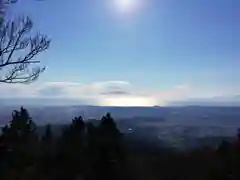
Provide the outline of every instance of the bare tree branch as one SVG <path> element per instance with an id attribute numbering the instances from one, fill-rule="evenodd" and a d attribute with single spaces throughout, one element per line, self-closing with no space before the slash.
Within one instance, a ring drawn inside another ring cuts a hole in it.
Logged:
<path id="1" fill-rule="evenodd" d="M 40 61 L 33 60 L 38 54 L 48 49 L 50 44 L 50 40 L 46 36 L 38 34 L 33 37 L 26 37 L 27 33 L 29 33 L 33 25 L 31 20 L 27 17 L 15 21 L 9 22 L 0 27 L 0 83 L 29 83 L 37 79 L 41 73 L 45 70 L 45 67 L 33 66 L 31 65 L 35 64 L 35 65 L 40 63 Z"/>

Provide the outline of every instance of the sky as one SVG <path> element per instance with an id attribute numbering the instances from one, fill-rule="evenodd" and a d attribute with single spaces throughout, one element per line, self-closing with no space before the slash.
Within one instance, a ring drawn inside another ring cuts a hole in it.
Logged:
<path id="1" fill-rule="evenodd" d="M 9 17 L 16 17 L 20 15 L 28 15 L 34 22 L 33 34 L 39 32 L 48 35 L 52 41 L 49 50 L 36 57 L 47 68 L 37 81 L 29 85 L 1 85 L 1 95 L 7 97 L 39 97 L 84 99 L 84 103 L 99 105 L 138 106 L 166 105 L 171 101 L 193 98 L 209 98 L 219 96 L 232 96 L 240 94 L 240 25 L 239 21 L 240 15 L 240 0 L 234 0 L 98 0 L 46 0 L 42 1 L 26 0 L 20 0 L 20 2 L 9 8 L 7 13 Z"/>

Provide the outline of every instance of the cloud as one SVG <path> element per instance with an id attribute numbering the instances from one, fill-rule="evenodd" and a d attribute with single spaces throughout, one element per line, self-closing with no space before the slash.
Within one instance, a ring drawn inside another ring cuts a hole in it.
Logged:
<path id="1" fill-rule="evenodd" d="M 32 85 L 28 85 L 30 86 L 23 84 L 0 84 L 0 97 L 12 98 L 17 97 L 29 97 L 33 96 L 34 88 L 33 90 Z"/>
<path id="2" fill-rule="evenodd" d="M 114 96 L 123 95 L 131 95 L 131 93 L 123 90 L 113 90 L 106 92 L 102 92 L 101 95 L 108 95 L 106 96 L 111 95 L 116 95 Z"/>
<path id="3" fill-rule="evenodd" d="M 126 83 L 119 82 L 121 83 L 117 82 L 118 83 L 114 82 L 115 83 L 110 82 L 112 83 L 105 84 L 100 93 L 102 95 L 107 96 L 111 95 L 113 96 L 126 95 L 124 96 L 131 95 L 132 93 L 130 87 L 131 86 L 130 83 L 124 82 Z"/>
<path id="4" fill-rule="evenodd" d="M 30 83 L 29 87 L 32 91 L 33 92 L 29 94 L 34 94 L 35 96 L 44 97 L 61 97 L 78 98 L 93 97 L 102 95 L 106 96 L 111 95 L 124 95 L 131 94 L 130 86 L 131 88 L 131 86 L 129 82 L 121 81 L 107 81 L 105 82 L 95 82 L 87 84 L 84 84 L 72 82 L 48 82 L 40 84 L 35 84 L 34 86 Z"/>
<path id="5" fill-rule="evenodd" d="M 38 89 L 38 94 L 41 96 L 59 96 L 63 94 L 64 94 L 63 89 L 64 88 L 59 88 L 59 86 L 52 86 L 48 87 L 46 89 L 46 87 L 39 90 Z"/>
<path id="6" fill-rule="evenodd" d="M 188 84 L 183 84 L 175 86 L 175 89 L 184 90 L 188 90 L 190 88 Z"/>
<path id="7" fill-rule="evenodd" d="M 76 86 L 80 85 L 80 83 L 72 82 L 45 82 L 47 83 L 43 83 L 47 86 Z"/>
<path id="8" fill-rule="evenodd" d="M 107 81 L 103 82 L 96 82 L 85 84 L 80 83 L 76 82 L 54 82 L 34 83 L 27 85 L 15 84 L 17 85 L 9 85 L 3 84 L 0 90 L 0 96 L 15 98 L 14 97 L 40 98 L 44 99 L 48 98 L 63 99 L 69 99 L 77 103 L 80 102 L 84 102 L 84 104 L 102 105 L 119 106 L 144 106 L 163 105 L 170 100 L 177 99 L 183 96 L 186 91 L 190 87 L 185 84 L 174 87 L 168 91 L 155 90 L 151 90 L 144 88 L 136 87 L 132 84 L 126 81 Z M 63 101 L 59 101 L 59 103 Z"/>

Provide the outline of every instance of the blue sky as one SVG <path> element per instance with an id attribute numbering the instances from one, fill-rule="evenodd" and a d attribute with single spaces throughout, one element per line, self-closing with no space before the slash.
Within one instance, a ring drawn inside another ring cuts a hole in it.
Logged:
<path id="1" fill-rule="evenodd" d="M 155 97 L 155 94 L 163 94 L 159 99 L 169 98 L 206 97 L 224 95 L 232 95 L 240 93 L 240 25 L 239 21 L 240 13 L 240 0 L 134 0 L 138 6 L 125 12 L 120 12 L 118 7 L 112 3 L 120 0 L 46 0 L 41 2 L 30 0 L 23 0 L 9 9 L 10 15 L 23 14 L 27 15 L 34 21 L 34 31 L 39 31 L 46 34 L 53 40 L 49 51 L 38 57 L 47 68 L 47 70 L 36 83 L 41 84 L 57 84 L 54 82 L 76 83 L 86 86 L 98 83 L 109 82 L 115 86 L 123 84 L 117 82 L 125 82 L 131 86 L 131 94 L 138 97 L 148 96 Z"/>

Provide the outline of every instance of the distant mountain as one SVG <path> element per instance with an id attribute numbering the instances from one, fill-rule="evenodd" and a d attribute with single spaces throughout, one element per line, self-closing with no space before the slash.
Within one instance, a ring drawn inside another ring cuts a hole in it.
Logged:
<path id="1" fill-rule="evenodd" d="M 77 106 L 82 105 L 86 108 L 86 105 L 92 105 L 87 103 L 89 101 L 82 99 L 77 99 L 57 98 L 0 98 L 0 106 L 52 106 Z M 190 99 L 179 101 L 175 101 L 169 102 L 167 106 L 240 106 L 240 94 L 238 94 L 234 96 L 221 96 L 210 98 L 202 98 Z M 155 105 L 157 106 L 149 107 L 142 107 L 145 108 L 160 109 L 163 107 Z M 134 109 L 134 107 L 128 107 L 128 109 Z M 111 111 L 113 108 L 115 107 L 111 107 Z M 90 106 L 93 107 L 98 107 L 96 106 Z"/>
<path id="2" fill-rule="evenodd" d="M 210 98 L 206 98 L 190 99 L 182 101 L 171 102 L 169 105 L 172 106 L 240 106 L 240 95 L 236 95 L 234 96 L 221 96 Z"/>
<path id="3" fill-rule="evenodd" d="M 133 119 L 149 118 L 154 120 L 158 118 L 160 119 L 165 114 L 166 108 L 141 107 L 117 107 L 97 106 L 67 105 L 60 105 L 62 106 L 56 105 L 33 105 L 27 104 L 23 106 L 29 111 L 29 112 L 33 119 L 37 121 L 38 124 L 45 124 L 50 122 L 54 124 L 70 122 L 73 117 L 77 116 L 81 116 L 85 119 L 100 119 L 104 115 L 109 112 L 110 112 L 113 117 L 117 120 L 126 118 Z M 18 110 L 22 104 L 19 101 L 19 105 L 0 105 L 0 124 L 4 124 L 9 121 L 13 110 Z"/>

